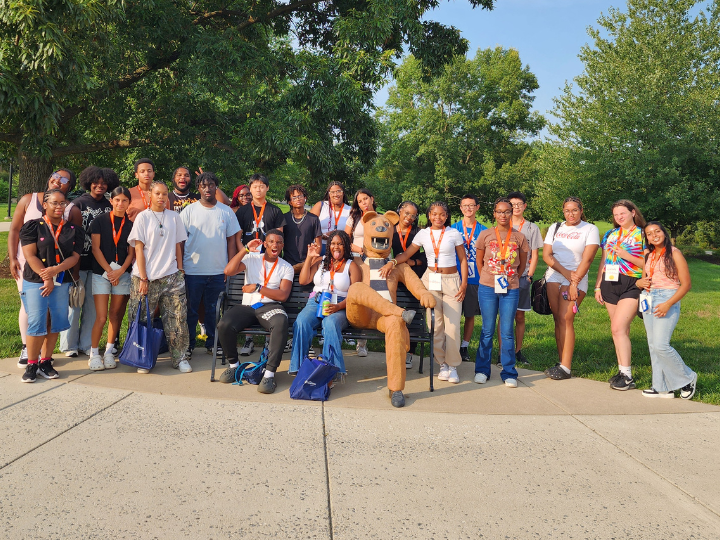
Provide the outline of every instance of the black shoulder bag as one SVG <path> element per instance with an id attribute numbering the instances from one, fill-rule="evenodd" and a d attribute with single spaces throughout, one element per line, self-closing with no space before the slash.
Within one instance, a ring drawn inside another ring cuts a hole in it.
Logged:
<path id="1" fill-rule="evenodd" d="M 549 302 L 547 292 L 547 284 L 545 274 L 542 279 L 533 282 L 531 288 L 531 302 L 533 311 L 541 315 L 551 315 L 552 313 Z M 562 222 L 556 222 L 551 244 L 553 243 L 556 234 Z"/>

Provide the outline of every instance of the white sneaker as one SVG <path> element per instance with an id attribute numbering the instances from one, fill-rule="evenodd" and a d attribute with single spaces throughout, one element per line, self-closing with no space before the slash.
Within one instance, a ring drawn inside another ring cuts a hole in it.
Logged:
<path id="1" fill-rule="evenodd" d="M 99 355 L 94 355 L 89 359 L 88 364 L 89 369 L 93 371 L 100 371 L 105 369 L 103 361 L 103 357 Z"/>
<path id="2" fill-rule="evenodd" d="M 440 368 L 439 372 L 438 373 L 438 380 L 445 381 L 447 381 L 449 377 L 450 373 L 450 367 L 445 363 L 443 363 Z"/>
<path id="3" fill-rule="evenodd" d="M 86 349 L 81 352 L 87 356 L 91 356 L 92 351 L 90 350 L 92 349 Z"/>
<path id="4" fill-rule="evenodd" d="M 368 351 L 367 346 L 356 345 L 358 346 L 356 348 L 358 357 L 367 357 L 368 353 Z"/>
<path id="5" fill-rule="evenodd" d="M 183 360 L 179 362 L 178 367 L 179 371 L 182 373 L 188 373 L 192 372 L 192 368 L 190 364 L 187 360 Z"/>
<path id="6" fill-rule="evenodd" d="M 407 353 L 406 356 L 406 369 L 411 369 L 413 364 L 413 357 L 411 353 Z"/>
<path id="7" fill-rule="evenodd" d="M 149 374 L 150 372 L 150 370 L 143 368 L 137 368 L 137 373 L 140 374 Z"/>
<path id="8" fill-rule="evenodd" d="M 243 346 L 240 351 L 240 355 L 243 356 L 249 356 L 254 350 L 254 342 L 252 337 L 248 336 Z"/>
<path id="9" fill-rule="evenodd" d="M 516 379 L 512 378 L 509 378 L 504 381 L 506 386 L 512 388 L 517 388 L 518 384 Z"/>
<path id="10" fill-rule="evenodd" d="M 112 352 L 110 351 L 111 352 L 106 352 L 103 358 L 103 361 L 105 369 L 113 369 L 117 366 L 115 358 Z"/>
<path id="11" fill-rule="evenodd" d="M 344 340 L 343 340 L 347 345 L 351 346 L 355 346 L 357 341 L 351 338 L 344 338 Z M 322 337 L 320 342 L 321 344 L 325 341 L 324 340 Z"/>
<path id="12" fill-rule="evenodd" d="M 457 371 L 456 367 L 449 367 L 449 372 L 447 380 L 450 383 L 454 383 L 456 384 L 460 382 L 460 379 L 457 373 Z"/>
<path id="13" fill-rule="evenodd" d="M 488 378 L 485 374 L 481 373 L 476 373 L 474 378 L 474 382 L 479 384 L 483 384 L 487 382 Z"/>
<path id="14" fill-rule="evenodd" d="M 65 354 L 66 357 L 74 358 L 78 356 L 78 352 L 76 349 L 73 349 L 66 351 Z"/>

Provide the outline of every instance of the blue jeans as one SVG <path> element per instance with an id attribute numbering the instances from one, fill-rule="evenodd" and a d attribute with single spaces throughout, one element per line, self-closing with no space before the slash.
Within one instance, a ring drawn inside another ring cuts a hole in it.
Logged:
<path id="1" fill-rule="evenodd" d="M 505 293 L 495 293 L 494 288 L 479 284 L 478 289 L 478 300 L 480 307 L 482 319 L 482 328 L 479 346 L 476 354 L 475 373 L 484 373 L 489 379 L 491 370 L 491 356 L 497 316 L 499 312 L 500 322 L 500 333 L 502 344 L 500 352 L 500 358 L 502 366 L 501 377 L 503 381 L 509 378 L 517 379 L 518 375 L 515 366 L 514 321 L 519 299 L 519 289 L 510 289 Z"/>
<path id="2" fill-rule="evenodd" d="M 60 343 L 59 347 L 61 352 L 65 352 L 71 350 L 85 351 L 91 348 L 91 334 L 96 316 L 92 285 L 93 273 L 91 270 L 79 270 L 79 281 L 83 282 L 85 289 L 85 298 L 82 307 L 78 308 L 68 308 L 69 312 L 69 316 L 70 328 L 60 334 Z M 71 280 L 69 275 L 66 275 L 68 286 Z"/>
<path id="3" fill-rule="evenodd" d="M 28 324 L 27 335 L 33 337 L 45 336 L 48 332 L 47 314 L 50 313 L 50 333 L 57 333 L 69 329 L 68 311 L 69 295 L 69 286 L 68 282 L 55 286 L 49 296 L 42 297 L 40 289 L 44 284 L 30 282 L 23 280 L 23 286 L 20 294 L 22 302 L 28 317 Z"/>
<path id="4" fill-rule="evenodd" d="M 324 340 L 322 358 L 339 368 L 341 373 L 347 373 L 341 348 L 342 338 L 342 331 L 349 326 L 345 310 L 341 310 L 321 319 L 316 316 L 318 305 L 315 297 L 309 299 L 305 307 L 295 320 L 293 327 L 293 340 L 289 372 L 297 372 L 309 349 L 313 338 L 318 328 L 322 327 L 322 333 Z M 332 349 L 336 354 L 331 354 Z"/>
<path id="5" fill-rule="evenodd" d="M 206 348 L 211 348 L 214 344 L 216 320 L 216 308 L 219 295 L 225 288 L 225 274 L 213 275 L 191 275 L 185 274 L 185 284 L 187 300 L 187 321 L 189 333 L 189 342 L 190 348 L 194 348 L 196 344 L 196 328 L 198 321 L 198 312 L 200 304 L 204 299 L 205 313 L 205 326 L 207 334 Z"/>
<path id="6" fill-rule="evenodd" d="M 651 292 L 652 303 L 651 312 L 643 312 L 643 320 L 646 330 L 652 367 L 652 387 L 659 392 L 675 391 L 685 386 L 693 380 L 695 374 L 684 362 L 678 353 L 670 344 L 670 340 L 679 318 L 680 312 L 680 302 L 676 302 L 668 311 L 664 317 L 656 317 L 652 312 L 656 306 L 670 299 L 676 291 L 675 289 L 659 289 Z"/>

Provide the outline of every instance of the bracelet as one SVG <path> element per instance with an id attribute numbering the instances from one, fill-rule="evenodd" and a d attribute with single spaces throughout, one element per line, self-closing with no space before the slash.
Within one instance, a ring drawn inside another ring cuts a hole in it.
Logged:
<path id="1" fill-rule="evenodd" d="M 139 278 L 141 282 L 145 282 L 145 283 L 149 282 L 149 279 L 147 278 Z"/>
<path id="2" fill-rule="evenodd" d="M 597 287 L 593 290 L 595 291 L 599 291 L 602 289 L 599 287 Z"/>
<path id="3" fill-rule="evenodd" d="M 393 267 L 396 267 L 398 263 L 396 259 L 393 258 L 390 262 L 394 263 L 393 264 Z"/>
<path id="4" fill-rule="evenodd" d="M 249 253 L 250 253 L 250 252 L 249 248 L 245 245 L 246 246 L 243 246 L 246 252 Z"/>

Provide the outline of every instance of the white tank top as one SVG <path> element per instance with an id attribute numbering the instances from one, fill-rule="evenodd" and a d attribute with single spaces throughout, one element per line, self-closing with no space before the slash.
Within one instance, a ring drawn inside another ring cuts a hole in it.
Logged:
<path id="1" fill-rule="evenodd" d="M 334 292 L 340 296 L 346 296 L 351 282 L 350 283 L 349 269 L 351 264 L 351 260 L 347 260 L 344 265 L 343 269 L 339 272 L 336 272 L 334 278 Z M 314 277 L 314 291 L 318 293 L 324 291 L 329 290 L 330 275 L 330 271 L 323 271 L 322 262 Z"/>
<path id="2" fill-rule="evenodd" d="M 335 230 L 344 230 L 352 207 L 348 205 L 344 205 L 342 210 L 336 228 L 335 223 L 336 211 L 330 211 L 330 205 L 329 201 L 322 201 L 319 217 L 321 226 L 321 231 L 323 235 L 327 234 Z"/>

